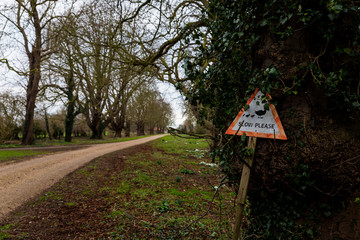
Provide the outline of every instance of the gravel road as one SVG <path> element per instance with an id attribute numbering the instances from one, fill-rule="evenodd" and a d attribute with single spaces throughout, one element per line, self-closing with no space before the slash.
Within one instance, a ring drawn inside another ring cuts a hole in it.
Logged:
<path id="1" fill-rule="evenodd" d="M 105 154 L 144 143 L 163 137 L 164 135 L 158 135 L 130 141 L 116 143 L 112 143 L 92 145 L 86 148 L 44 156 L 17 163 L 0 166 L 0 219 L 4 217 L 10 212 L 14 210 L 22 204 L 29 200 L 48 188 L 68 174 L 94 159 Z"/>

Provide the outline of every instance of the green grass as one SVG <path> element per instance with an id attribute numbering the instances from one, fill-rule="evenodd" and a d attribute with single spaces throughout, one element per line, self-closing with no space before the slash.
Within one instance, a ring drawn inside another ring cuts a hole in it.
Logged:
<path id="1" fill-rule="evenodd" d="M 43 151 L 25 150 L 8 150 L 4 151 L 0 151 L 0 162 L 8 161 L 10 160 L 14 160 L 30 156 L 41 155 L 47 154 L 50 152 Z"/>
<path id="2" fill-rule="evenodd" d="M 54 191 L 50 191 L 48 192 L 44 195 L 45 196 L 40 197 L 40 201 L 50 200 L 61 201 L 63 200 L 63 196 L 60 194 Z"/>
<path id="3" fill-rule="evenodd" d="M 153 146 L 164 151 L 155 151 L 150 154 L 141 152 L 126 158 L 125 169 L 114 178 L 118 182 L 106 189 L 110 196 L 107 200 L 111 210 L 103 214 L 105 219 L 113 219 L 118 223 L 116 227 L 110 231 L 113 236 L 124 236 L 128 233 L 133 234 L 132 228 L 141 228 L 150 235 L 138 235 L 139 240 L 145 236 L 157 239 L 163 236 L 178 238 L 177 234 L 181 233 L 183 239 L 191 239 L 190 234 L 197 234 L 206 239 L 228 239 L 227 232 L 231 232 L 228 216 L 219 216 L 220 209 L 225 212 L 231 212 L 233 196 L 232 190 L 226 189 L 221 192 L 221 199 L 218 195 L 212 202 L 215 191 L 208 181 L 215 185 L 219 183 L 222 177 L 215 168 L 208 167 L 198 164 L 203 161 L 211 162 L 207 155 L 208 142 L 204 140 L 198 140 L 178 138 L 167 136 L 152 142 Z M 195 221 L 204 214 L 209 206 L 212 206 L 210 213 L 199 220 Z M 203 153 L 201 157 L 193 155 L 197 152 Z M 202 172 L 205 168 L 207 173 L 204 177 Z M 185 227 L 194 222 L 189 228 Z"/>
<path id="4" fill-rule="evenodd" d="M 147 137 L 151 136 L 150 135 L 146 135 L 144 136 L 136 136 L 120 138 L 106 137 L 103 138 L 105 139 L 91 139 L 88 137 L 74 137 L 72 138 L 72 142 L 66 142 L 62 139 L 63 140 L 51 140 L 47 139 L 43 140 L 42 139 L 36 140 L 35 144 L 34 145 L 30 145 L 30 147 L 34 147 L 55 146 L 59 146 L 80 145 L 84 145 L 99 144 L 106 143 L 121 142 L 139 139 Z M 0 148 L 18 148 L 25 147 L 19 143 L 19 144 L 0 145 Z"/>
<path id="5" fill-rule="evenodd" d="M 143 153 L 139 153 L 126 159 L 126 168 L 120 176 L 121 184 L 117 186 L 117 193 L 121 193 L 122 199 L 126 198 L 128 202 L 122 202 L 112 199 L 109 204 L 116 206 L 116 214 L 109 212 L 105 214 L 107 217 L 114 218 L 121 222 L 121 229 L 114 229 L 112 234 L 125 233 L 132 228 L 128 222 L 124 220 L 124 216 L 131 216 L 138 221 L 141 226 L 146 229 L 157 237 L 168 234 L 174 228 L 174 234 L 183 230 L 182 235 L 185 239 L 189 232 L 198 231 L 208 239 L 228 239 L 228 235 L 223 232 L 231 231 L 229 226 L 227 230 L 223 225 L 230 226 L 228 218 L 223 216 L 220 223 L 218 214 L 219 206 L 228 212 L 232 205 L 223 202 L 230 203 L 233 199 L 233 193 L 228 189 L 221 192 L 221 199 L 215 196 L 210 213 L 199 221 L 194 221 L 201 216 L 211 204 L 215 191 L 207 181 L 218 184 L 222 176 L 216 176 L 216 169 L 199 165 L 201 161 L 209 161 L 205 153 L 200 157 L 194 156 L 194 152 L 207 153 L 208 142 L 204 140 L 198 140 L 178 138 L 167 136 L 153 142 L 154 146 L 165 151 L 156 151 L 149 156 Z M 201 172 L 205 167 L 211 179 L 204 179 Z M 189 228 L 185 229 L 192 221 L 195 222 Z M 179 174 L 182 179 L 175 180 Z M 189 160 L 184 161 L 184 157 Z"/>
<path id="6" fill-rule="evenodd" d="M 209 143 L 207 140 L 199 139 L 187 139 L 178 137 L 174 137 L 170 135 L 164 137 L 157 141 L 157 145 L 169 153 L 174 153 L 190 155 L 197 151 L 198 150 L 207 151 L 209 147 Z"/>
<path id="7" fill-rule="evenodd" d="M 186 196 L 188 193 L 189 192 L 180 191 L 176 189 L 173 188 L 171 189 L 172 188 L 168 189 L 170 194 L 173 195 L 177 196 L 182 197 Z"/>
<path id="8" fill-rule="evenodd" d="M 36 207 L 42 205 L 49 206 L 47 202 L 55 202 L 61 218 L 64 213 L 60 208 L 66 208 L 65 214 L 71 209 L 77 209 L 85 211 L 94 209 L 91 205 L 95 198 L 97 202 L 104 202 L 102 206 L 95 205 L 97 217 L 92 217 L 93 221 L 99 218 L 99 222 L 91 222 L 96 226 L 107 223 L 107 227 L 100 230 L 104 238 L 115 239 L 228 239 L 231 234 L 231 221 L 233 217 L 233 192 L 227 188 L 222 188 L 218 195 L 213 199 L 215 191 L 212 187 L 219 184 L 223 176 L 219 173 L 218 169 L 198 164 L 202 161 L 210 162 L 207 152 L 208 144 L 205 140 L 192 140 L 167 136 L 152 142 L 153 149 L 145 148 L 146 152 L 135 152 L 125 158 L 125 162 L 118 166 L 114 162 L 118 153 L 112 153 L 99 158 L 68 177 L 58 184 L 57 190 L 51 190 L 42 197 Z M 82 184 L 77 187 L 74 183 L 77 178 L 82 179 Z M 108 170 L 107 163 L 115 164 L 116 168 Z M 193 154 L 197 152 L 205 153 L 200 157 Z M 4 234 L 7 234 L 7 229 L 3 229 Z M 114 225 L 110 225 L 113 221 Z"/>
<path id="9" fill-rule="evenodd" d="M 7 235 L 7 230 L 8 230 L 14 226 L 14 224 L 10 224 L 0 227 L 0 240 L 7 239 L 10 237 L 11 237 L 8 233 Z"/>
<path id="10" fill-rule="evenodd" d="M 67 206 L 73 207 L 78 205 L 77 204 L 77 203 L 72 202 L 68 202 L 64 204 Z"/>
<path id="11" fill-rule="evenodd" d="M 99 144 L 106 143 L 121 142 L 134 140 L 144 138 L 150 136 L 135 136 L 137 137 L 121 138 L 108 138 L 101 140 L 94 140 L 87 138 L 74 138 L 72 142 L 68 143 L 60 140 L 45 141 L 45 142 L 30 146 L 31 147 L 36 147 L 32 150 L 22 150 L 16 148 L 24 147 L 23 145 L 0 145 L 0 148 L 6 148 L 8 149 L 0 152 L 0 162 L 15 160 L 19 160 L 31 156 L 43 155 L 48 154 L 54 152 L 49 149 L 41 149 L 41 147 L 52 146 L 57 146 L 84 145 Z M 14 150 L 9 150 L 9 148 L 15 148 Z M 147 165 L 147 162 L 143 162 L 143 164 Z"/>

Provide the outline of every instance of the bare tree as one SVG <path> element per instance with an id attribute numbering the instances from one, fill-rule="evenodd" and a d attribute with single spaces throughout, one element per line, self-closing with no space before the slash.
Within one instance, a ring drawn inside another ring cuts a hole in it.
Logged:
<path id="1" fill-rule="evenodd" d="M 76 66 L 77 62 L 75 46 L 78 41 L 76 36 L 74 34 L 76 26 L 72 23 L 77 20 L 75 15 L 70 15 L 60 21 L 55 22 L 52 33 L 54 37 L 52 38 L 58 50 L 43 64 L 47 74 L 43 80 L 42 92 L 46 99 L 53 103 L 59 101 L 60 101 L 66 106 L 65 129 L 65 142 L 71 142 L 74 123 L 77 115 L 81 113 L 81 110 L 79 100 L 79 88 L 80 90 L 79 78 L 76 74 Z"/>
<path id="2" fill-rule="evenodd" d="M 23 121 L 22 117 L 22 113 L 24 109 L 24 99 L 20 96 L 14 95 L 8 92 L 0 94 L 0 140 L 7 140 L 18 139 L 18 136 L 20 129 L 21 122 Z"/>
<path id="3" fill-rule="evenodd" d="M 8 23 L 13 26 L 22 37 L 22 43 L 27 57 L 28 69 L 26 72 L 16 70 L 16 68 L 9 65 L 9 63 L 6 59 L 2 61 L 7 63 L 10 69 L 14 70 L 18 73 L 25 75 L 28 77 L 26 88 L 26 106 L 23 133 L 22 144 L 27 145 L 32 144 L 33 140 L 34 116 L 34 111 L 39 88 L 39 84 L 41 77 L 41 67 L 44 60 L 45 59 L 50 56 L 53 51 L 50 42 L 48 31 L 50 31 L 49 25 L 54 19 L 59 17 L 64 14 L 56 15 L 56 13 L 60 10 L 56 8 L 58 1 L 48 0 L 15 0 L 13 4 L 7 6 L 3 6 L 0 12 L 0 16 Z"/>
<path id="4" fill-rule="evenodd" d="M 115 78 L 111 90 L 111 96 L 108 100 L 108 105 L 110 122 L 108 127 L 115 132 L 114 137 L 121 137 L 121 133 L 124 128 L 127 115 L 128 108 L 128 104 L 132 95 L 143 85 L 149 81 L 149 76 L 144 76 L 133 70 L 128 67 L 123 68 L 125 69 L 119 69 L 119 72 Z M 113 98 L 119 98 L 118 104 L 112 104 Z"/>
<path id="5" fill-rule="evenodd" d="M 148 101 L 152 93 L 151 92 L 148 85 L 144 85 L 133 95 L 130 108 L 131 116 L 132 121 L 135 123 L 137 136 L 140 136 L 145 135 L 145 126 L 147 113 L 149 106 L 150 102 Z"/>
<path id="6" fill-rule="evenodd" d="M 81 98 L 83 112 L 86 117 L 87 123 L 92 131 L 92 138 L 102 138 L 102 130 L 111 123 L 110 127 L 116 131 L 119 137 L 123 128 L 126 111 L 126 106 L 129 98 L 136 89 L 151 76 L 152 73 L 148 71 L 149 67 L 139 66 L 135 66 L 128 61 L 127 56 L 129 53 L 135 55 L 138 50 L 138 46 L 133 40 L 134 36 L 129 33 L 133 28 L 131 21 L 130 22 L 132 12 L 128 8 L 119 10 L 116 7 L 114 2 L 105 0 L 101 1 L 97 1 L 82 7 L 76 26 L 72 30 L 76 40 L 72 41 L 75 59 L 75 74 L 79 79 L 79 85 L 81 88 Z M 118 20 L 119 18 L 123 20 L 120 26 Z"/>
<path id="7" fill-rule="evenodd" d="M 114 41 L 118 40 L 112 35 L 115 28 L 112 23 L 113 16 L 114 12 L 101 1 L 82 7 L 81 16 L 75 29 L 77 38 L 73 43 L 77 59 L 75 71 L 80 80 L 80 83 L 84 113 L 88 125 L 92 131 L 91 138 L 102 139 L 102 133 L 104 129 L 110 121 L 110 117 L 113 113 L 113 106 L 118 105 L 120 100 L 119 95 L 110 89 L 115 86 L 113 83 L 117 73 L 116 68 L 120 66 L 116 58 L 118 53 L 108 46 Z M 103 43 L 111 43 L 107 45 Z"/>
<path id="8" fill-rule="evenodd" d="M 166 128 L 173 123 L 173 112 L 170 104 L 167 102 L 161 97 L 157 100 L 158 104 L 159 113 L 158 116 L 158 121 L 156 122 L 157 132 L 158 133 L 165 133 Z"/>
<path id="9" fill-rule="evenodd" d="M 150 66 L 154 68 L 158 74 L 159 79 L 174 84 L 178 81 L 185 81 L 184 76 L 179 70 L 180 66 L 184 63 L 183 60 L 191 54 L 192 47 L 194 42 L 185 38 L 195 31 L 200 34 L 205 23 L 202 19 L 204 10 L 208 9 L 208 4 L 206 0 L 161 0 L 159 1 L 147 1 L 138 7 L 133 17 L 133 26 L 132 30 L 125 33 L 133 35 L 133 40 L 138 46 L 138 51 L 134 54 L 125 50 L 127 62 L 141 66 Z"/>
<path id="10" fill-rule="evenodd" d="M 132 99 L 130 107 L 131 117 L 136 126 L 137 136 L 145 135 L 145 127 L 147 127 L 150 134 L 154 134 L 155 130 L 159 133 L 164 132 L 166 127 L 171 123 L 172 115 L 172 110 L 170 104 L 165 101 L 161 96 L 160 92 L 156 89 L 155 85 L 146 84 L 137 90 Z"/>

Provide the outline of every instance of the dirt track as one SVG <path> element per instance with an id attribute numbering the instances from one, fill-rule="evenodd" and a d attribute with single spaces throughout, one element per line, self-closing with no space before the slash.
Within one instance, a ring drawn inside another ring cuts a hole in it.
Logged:
<path id="1" fill-rule="evenodd" d="M 0 219 L 13 210 L 14 210 L 22 204 L 51 186 L 65 176 L 75 170 L 99 156 L 112 152 L 144 143 L 163 137 L 165 135 L 157 135 L 155 136 L 130 141 L 115 143 L 99 144 L 90 146 L 87 148 L 45 156 L 17 163 L 0 166 Z"/>

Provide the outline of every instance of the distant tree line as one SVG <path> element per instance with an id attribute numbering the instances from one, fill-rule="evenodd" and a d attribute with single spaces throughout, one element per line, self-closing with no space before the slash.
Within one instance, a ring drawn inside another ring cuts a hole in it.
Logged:
<path id="1" fill-rule="evenodd" d="M 134 125 L 138 135 L 144 135 L 146 127 L 150 134 L 157 132 L 164 132 L 166 127 L 172 120 L 172 109 L 157 89 L 155 82 L 161 69 L 153 63 L 168 51 L 165 33 L 169 33 L 162 21 L 153 22 L 150 16 L 155 16 L 157 7 L 148 1 L 143 4 L 127 1 L 119 2 L 107 0 L 95 1 L 79 4 L 74 1 L 40 1 L 36 0 L 24 1 L 17 0 L 10 4 L 1 4 L 0 19 L 5 24 L 0 36 L 2 52 L 21 51 L 25 53 L 26 59 L 18 63 L 4 54 L 0 61 L 25 80 L 26 96 L 22 98 L 22 105 L 16 102 L 16 108 L 20 109 L 12 126 L 8 124 L 14 116 L 13 111 L 9 113 L 9 108 L 14 107 L 4 102 L 1 111 L 2 123 L 7 130 L 2 132 L 1 139 L 8 139 L 20 137 L 24 145 L 32 144 L 35 138 L 44 134 L 39 129 L 39 119 L 44 118 L 46 135 L 54 138 L 64 135 L 66 141 L 70 142 L 77 120 L 82 118 L 91 131 L 90 138 L 101 139 L 105 128 L 111 129 L 116 137 L 121 137 L 123 131 L 129 136 L 130 126 Z M 64 107 L 58 110 L 63 116 L 64 125 L 59 131 L 47 121 L 53 117 L 54 108 L 50 107 L 59 103 Z M 1 96 L 9 99 L 18 97 L 5 93 Z M 17 45 L 7 44 L 16 39 L 20 39 Z M 54 137 L 52 131 L 58 132 Z"/>
<path id="2" fill-rule="evenodd" d="M 134 93 L 126 107 L 126 115 L 123 115 L 124 120 L 122 120 L 120 115 L 103 128 L 100 138 L 106 135 L 116 137 L 129 137 L 130 134 L 139 136 L 147 134 L 157 134 L 166 132 L 166 127 L 171 124 L 172 118 L 172 110 L 170 104 L 165 101 L 157 90 L 156 90 L 147 85 L 147 89 L 140 90 Z M 87 123 L 86 116 L 80 112 L 73 120 L 72 128 L 70 133 L 66 133 L 67 107 L 60 107 L 56 112 L 49 113 L 45 107 L 34 112 L 34 125 L 33 132 L 34 140 L 47 138 L 51 140 L 53 139 L 64 140 L 70 135 L 72 137 L 91 137 L 93 133 Z M 9 142 L 16 140 L 20 140 L 22 136 L 22 128 L 24 104 L 25 101 L 23 97 L 9 93 L 0 93 L 0 143 Z"/>

